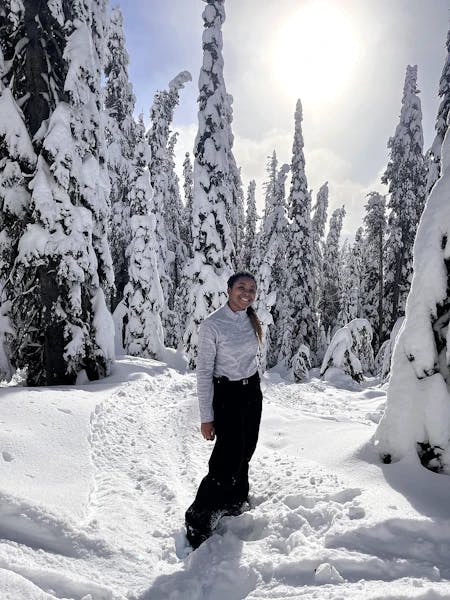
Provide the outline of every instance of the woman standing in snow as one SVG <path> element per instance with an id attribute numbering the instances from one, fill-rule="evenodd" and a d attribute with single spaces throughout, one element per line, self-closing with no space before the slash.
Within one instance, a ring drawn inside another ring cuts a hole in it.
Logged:
<path id="1" fill-rule="evenodd" d="M 228 279 L 228 302 L 209 316 L 200 326 L 197 365 L 197 384 L 201 423 L 201 433 L 206 440 L 217 440 L 209 461 L 209 471 L 200 484 L 195 500 L 185 514 L 187 537 L 194 549 L 210 536 L 221 516 L 239 514 L 248 498 L 249 485 L 248 478 L 248 466 L 257 444 L 261 414 L 262 396 L 256 357 L 262 337 L 261 325 L 252 306 L 256 296 L 256 282 L 254 276 L 247 272 L 238 272 Z"/>

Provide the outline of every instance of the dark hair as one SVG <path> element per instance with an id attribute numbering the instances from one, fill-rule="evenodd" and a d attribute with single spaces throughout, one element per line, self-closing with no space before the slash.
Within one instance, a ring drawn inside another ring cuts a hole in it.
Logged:
<path id="1" fill-rule="evenodd" d="M 253 328 L 260 344 L 262 344 L 262 339 L 263 335 L 261 323 L 258 317 L 256 312 L 252 306 L 249 306 L 246 311 L 247 314 L 250 319 Z M 235 273 L 227 280 L 227 286 L 230 290 L 238 280 L 242 278 L 248 278 L 252 280 L 257 287 L 256 277 L 251 273 L 246 271 L 240 271 Z"/>
<path id="2" fill-rule="evenodd" d="M 232 288 L 238 279 L 242 278 L 248 278 L 252 280 L 255 284 L 256 287 L 257 285 L 256 279 L 255 277 L 252 273 L 245 271 L 239 271 L 230 276 L 227 282 L 227 286 L 228 288 Z"/>

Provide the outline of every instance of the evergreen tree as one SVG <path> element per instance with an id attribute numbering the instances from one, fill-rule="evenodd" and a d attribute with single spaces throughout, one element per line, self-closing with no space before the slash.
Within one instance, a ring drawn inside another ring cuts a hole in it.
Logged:
<path id="1" fill-rule="evenodd" d="M 345 211 L 344 207 L 335 210 L 332 214 L 330 220 L 329 229 L 324 250 L 323 273 L 323 288 L 319 306 L 321 313 L 321 322 L 326 333 L 332 333 L 338 324 L 338 317 L 340 310 L 340 277 L 339 242 Z"/>
<path id="2" fill-rule="evenodd" d="M 183 163 L 183 176 L 184 206 L 184 226 L 182 230 L 183 239 L 190 256 L 192 255 L 192 223 L 193 201 L 193 171 L 189 153 L 185 153 L 185 159 Z"/>
<path id="3" fill-rule="evenodd" d="M 164 296 L 164 308 L 162 316 L 163 324 L 168 343 L 172 344 L 176 335 L 174 330 L 175 318 L 173 312 L 176 288 L 176 274 L 178 270 L 176 248 L 180 242 L 179 231 L 174 232 L 170 229 L 173 225 L 172 210 L 174 201 L 178 206 L 178 197 L 172 197 L 173 191 L 173 160 L 169 147 L 170 127 L 173 120 L 174 111 L 179 102 L 179 95 L 186 82 L 191 81 L 191 76 L 187 71 L 183 71 L 169 83 L 169 90 L 156 92 L 151 110 L 151 127 L 148 133 L 148 140 L 151 150 L 150 171 L 151 183 L 154 195 L 152 204 L 156 222 L 156 228 L 158 255 L 158 272 Z"/>
<path id="4" fill-rule="evenodd" d="M 128 78 L 128 69 L 129 57 L 126 49 L 123 28 L 123 16 L 118 7 L 112 9 L 108 31 L 105 61 L 106 84 L 105 88 L 106 130 L 106 139 L 108 146 L 108 168 L 111 187 L 110 194 L 111 212 L 110 235 L 110 243 L 115 276 L 115 289 L 111 304 L 113 310 L 122 299 L 124 287 L 128 279 L 128 266 L 125 254 L 131 238 L 129 196 L 132 176 L 131 167 L 135 144 L 135 124 L 133 117 L 135 102 L 132 86 Z"/>
<path id="5" fill-rule="evenodd" d="M 316 198 L 316 203 L 313 208 L 311 221 L 312 225 L 312 239 L 313 243 L 312 250 L 314 285 L 313 287 L 314 297 L 313 304 L 318 323 L 317 328 L 317 338 L 315 344 L 315 364 L 320 364 L 323 359 L 326 350 L 330 342 L 326 335 L 321 319 L 321 315 L 319 309 L 319 303 L 323 293 L 323 260 L 325 244 L 325 228 L 327 219 L 328 201 L 329 193 L 327 181 L 320 188 Z"/>
<path id="6" fill-rule="evenodd" d="M 363 228 L 358 228 L 355 235 L 355 240 L 353 246 L 347 246 L 346 250 L 343 254 L 342 269 L 341 292 L 340 312 L 338 318 L 338 324 L 342 327 L 346 325 L 354 319 L 361 318 L 362 312 L 362 308 L 361 304 L 363 293 L 362 282 L 364 267 L 364 249 Z"/>
<path id="7" fill-rule="evenodd" d="M 130 194 L 131 238 L 127 251 L 129 266 L 129 280 L 124 290 L 124 304 L 126 308 L 126 322 L 124 330 L 124 348 L 128 354 L 160 359 L 164 348 L 164 335 L 161 320 L 164 298 L 158 275 L 155 224 L 155 218 L 151 211 L 152 193 L 148 168 L 150 149 L 145 140 L 145 129 L 142 117 L 136 128 L 136 142 L 133 169 L 133 177 Z"/>
<path id="8" fill-rule="evenodd" d="M 240 168 L 238 168 L 236 162 L 232 149 L 234 138 L 231 128 L 233 117 L 232 105 L 233 99 L 231 95 L 227 93 L 227 120 L 229 126 L 225 132 L 224 138 L 228 141 L 228 167 L 229 171 L 228 184 L 230 188 L 230 203 L 227 210 L 227 220 L 230 226 L 232 240 L 235 250 L 235 266 L 237 270 L 242 267 L 242 257 L 245 219 L 244 210 L 244 196 L 242 184 Z"/>
<path id="9" fill-rule="evenodd" d="M 28 183 L 36 163 L 36 157 L 29 134 L 23 119 L 23 115 L 13 97 L 10 89 L 4 87 L 2 80 L 5 71 L 2 52 L 0 47 L 0 378 L 9 378 L 12 374 L 11 359 L 15 362 L 7 342 L 15 337 L 15 332 L 9 319 L 12 303 L 17 293 L 15 280 L 10 277 L 18 251 L 18 244 L 26 226 L 30 195 Z M 26 289 L 25 282 L 22 289 Z"/>
<path id="10" fill-rule="evenodd" d="M 167 322 L 171 325 L 166 327 L 166 345 L 170 347 L 177 347 L 181 340 L 182 332 L 180 321 L 175 306 L 177 292 L 181 283 L 182 273 L 188 258 L 188 250 L 184 241 L 184 225 L 183 221 L 184 207 L 181 198 L 179 186 L 179 180 L 175 170 L 174 149 L 177 139 L 178 133 L 175 132 L 170 138 L 168 143 L 167 182 L 168 197 L 171 201 L 166 205 L 165 220 L 167 231 L 167 239 L 169 252 L 174 257 L 170 273 L 173 293 L 169 300 L 169 307 L 170 311 Z"/>
<path id="11" fill-rule="evenodd" d="M 325 241 L 325 228 L 327 220 L 328 200 L 329 195 L 328 182 L 325 182 L 320 188 L 316 198 L 316 203 L 314 206 L 311 220 L 312 228 L 312 252 L 314 280 L 314 305 L 316 312 L 323 287 L 323 260 Z"/>
<path id="12" fill-rule="evenodd" d="M 276 204 L 276 193 L 278 166 L 278 162 L 275 150 L 267 159 L 267 163 L 266 167 L 267 173 L 267 180 L 264 182 L 263 187 L 265 194 L 265 203 L 263 217 L 258 231 L 256 231 L 252 251 L 250 258 L 250 272 L 257 274 L 261 270 L 262 263 L 267 251 L 267 246 L 270 235 L 271 214 Z M 264 301 L 257 303 L 258 309 L 258 315 L 265 329 L 272 321 L 270 310 L 264 307 Z M 258 285 L 258 298 L 262 298 L 261 291 L 261 285 Z"/>
<path id="13" fill-rule="evenodd" d="M 266 168 L 268 177 L 264 185 L 265 197 L 264 216 L 263 214 L 262 232 L 263 242 L 266 242 L 270 235 L 271 213 L 275 210 L 276 204 L 276 189 L 277 183 L 278 161 L 275 149 L 271 155 L 267 160 L 267 164 Z"/>
<path id="14" fill-rule="evenodd" d="M 256 183 L 253 179 L 249 184 L 247 193 L 245 234 L 243 247 L 242 262 L 242 267 L 246 270 L 251 270 L 251 261 L 255 251 L 256 226 L 257 220 L 256 201 L 255 197 Z"/>
<path id="15" fill-rule="evenodd" d="M 417 66 L 407 66 L 400 119 L 394 135 L 389 141 L 390 157 L 388 165 L 381 181 L 389 186 L 389 212 L 385 264 L 384 310 L 387 315 L 388 331 L 392 328 L 398 317 L 404 313 L 404 308 L 412 277 L 412 250 L 418 223 L 423 209 L 425 198 L 425 171 L 423 153 L 423 142 L 421 106 L 416 85 L 417 77 Z"/>
<path id="16" fill-rule="evenodd" d="M 383 303 L 383 288 L 384 266 L 383 262 L 386 226 L 386 198 L 375 191 L 367 195 L 366 214 L 364 218 L 366 243 L 365 256 L 366 267 L 364 273 L 363 291 L 364 289 L 362 313 L 364 317 L 372 324 L 374 335 L 374 350 L 377 352 L 385 335 Z"/>
<path id="17" fill-rule="evenodd" d="M 449 345 L 450 298 L 449 287 L 450 273 L 449 252 L 450 230 L 450 206 L 448 201 L 450 190 L 450 135 L 447 130 L 442 147 L 441 162 L 441 177 L 433 187 L 420 222 L 414 247 L 414 275 L 406 306 L 406 317 L 394 347 L 386 410 L 375 435 L 376 448 L 385 464 L 408 457 L 408 462 L 418 456 L 424 466 L 433 470 L 450 473 L 450 419 L 449 412 L 450 396 L 447 385 L 450 376 Z"/>
<path id="18" fill-rule="evenodd" d="M 14 366 L 26 368 L 30 385 L 72 383 L 83 368 L 91 379 L 107 374 L 113 357 L 113 326 L 106 306 L 104 293 L 114 283 L 106 231 L 109 212 L 107 175 L 105 171 L 105 145 L 100 124 L 100 75 L 105 24 L 105 2 L 97 0 L 61 4 L 27 1 L 10 3 L 10 10 L 2 13 L 0 25 L 3 31 L 5 20 L 14 20 L 11 43 L 5 45 L 7 59 L 8 69 L 2 80 L 23 110 L 23 119 L 38 159 L 29 186 L 31 192 L 26 213 L 21 216 L 26 224 L 18 244 L 14 265 L 10 274 L 7 293 L 12 302 L 11 318 L 16 334 L 11 343 Z"/>
<path id="19" fill-rule="evenodd" d="M 439 90 L 438 94 L 441 100 L 438 111 L 435 127 L 436 135 L 428 154 L 427 159 L 428 174 L 426 190 L 428 194 L 440 175 L 441 148 L 447 129 L 447 120 L 450 108 L 450 29 L 447 35 L 446 45 L 447 53 L 439 84 Z"/>
<path id="20" fill-rule="evenodd" d="M 272 323 L 265 337 L 265 346 L 263 350 L 263 363 L 271 367 L 277 363 L 281 344 L 280 320 L 282 308 L 281 301 L 281 292 L 285 275 L 286 261 L 286 245 L 287 226 L 285 188 L 286 178 L 290 168 L 288 164 L 284 164 L 278 171 L 273 192 L 274 194 L 272 207 L 265 222 L 264 249 L 261 254 L 261 263 L 259 271 L 259 285 L 257 310 L 261 320 L 266 311 L 270 311 Z"/>
<path id="21" fill-rule="evenodd" d="M 295 128 L 291 167 L 291 184 L 288 202 L 288 212 L 290 220 L 289 229 L 289 242 L 286 249 L 286 268 L 283 275 L 283 299 L 281 303 L 281 321 L 280 325 L 281 345 L 279 360 L 284 362 L 288 368 L 292 368 L 292 360 L 302 344 L 314 351 L 317 334 L 317 325 L 314 304 L 313 245 L 311 219 L 311 197 L 308 189 L 305 171 L 304 146 L 302 130 L 302 105 L 298 99 L 295 115 Z"/>
<path id="22" fill-rule="evenodd" d="M 226 282 L 233 270 L 236 255 L 226 215 L 231 202 L 229 183 L 229 136 L 228 103 L 223 75 L 222 38 L 221 28 L 225 19 L 224 0 L 207 0 L 203 15 L 204 26 L 203 39 L 203 63 L 199 79 L 199 126 L 195 143 L 193 223 L 193 257 L 186 267 L 183 278 L 182 291 L 187 299 L 188 313 L 184 342 L 189 359 L 189 364 L 193 368 L 196 362 L 199 324 L 208 314 L 222 305 L 226 298 Z"/>

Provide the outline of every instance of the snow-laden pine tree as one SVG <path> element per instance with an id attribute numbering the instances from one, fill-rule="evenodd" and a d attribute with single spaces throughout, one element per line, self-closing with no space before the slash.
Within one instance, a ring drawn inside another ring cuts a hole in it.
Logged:
<path id="1" fill-rule="evenodd" d="M 250 260 L 250 272 L 257 273 L 259 269 L 266 250 L 268 238 L 270 234 L 271 215 L 276 205 L 276 193 L 278 166 L 278 161 L 275 149 L 271 156 L 267 157 L 267 163 L 266 167 L 267 175 L 267 179 L 263 185 L 265 196 L 265 200 L 264 211 L 260 227 L 256 233 L 253 251 Z"/>
<path id="2" fill-rule="evenodd" d="M 314 275 L 312 227 L 311 222 L 311 196 L 308 188 L 305 170 L 304 145 L 302 129 L 302 103 L 298 99 L 295 114 L 295 124 L 291 166 L 291 185 L 288 199 L 289 233 L 289 242 L 286 248 L 286 267 L 283 274 L 282 288 L 283 292 L 280 304 L 280 327 L 281 345 L 278 360 L 282 362 L 288 369 L 292 369 L 292 361 L 301 345 L 308 346 L 310 354 L 314 354 L 317 335 L 317 327 L 316 314 L 314 308 Z"/>
<path id="3" fill-rule="evenodd" d="M 362 382 L 364 373 L 372 374 L 374 361 L 373 357 L 372 340 L 372 329 L 370 324 L 366 319 L 358 318 L 351 321 L 341 328 L 336 331 L 326 352 L 321 367 L 320 372 L 321 376 L 326 376 L 329 370 L 338 369 L 349 375 L 358 383 Z"/>
<path id="4" fill-rule="evenodd" d="M 161 321 L 164 299 L 158 273 L 155 223 L 156 223 L 151 204 L 153 195 L 148 168 L 150 157 L 150 149 L 145 139 L 145 130 L 142 117 L 135 129 L 136 141 L 132 171 L 133 175 L 129 196 L 131 221 L 130 220 L 131 237 L 127 252 L 129 275 L 124 291 L 125 322 L 123 339 L 125 351 L 129 354 L 151 358 L 161 358 L 164 347 L 164 335 Z"/>
<path id="5" fill-rule="evenodd" d="M 136 176 L 130 171 L 135 147 L 135 123 L 133 117 L 135 98 L 128 76 L 129 58 L 125 44 L 122 13 L 116 6 L 111 13 L 108 30 L 105 58 L 105 69 L 106 81 L 104 93 L 106 114 L 105 133 L 108 149 L 108 169 L 111 189 L 110 194 L 111 213 L 109 237 L 115 277 L 115 288 L 111 301 L 113 311 L 122 298 L 125 285 L 128 280 L 128 264 L 125 254 L 131 238 L 129 197 L 131 181 Z"/>
<path id="6" fill-rule="evenodd" d="M 244 196 L 240 168 L 237 167 L 236 161 L 232 150 L 234 139 L 231 127 L 233 116 L 233 108 L 232 110 L 233 97 L 227 93 L 227 118 L 229 126 L 226 135 L 228 142 L 228 149 L 229 179 L 228 184 L 230 188 L 230 197 L 231 201 L 227 211 L 227 219 L 229 223 L 231 231 L 231 235 L 235 250 L 235 265 L 236 269 L 241 269 L 242 265 L 242 257 L 245 221 L 244 204 Z"/>
<path id="7" fill-rule="evenodd" d="M 245 232 L 242 257 L 242 267 L 246 270 L 251 270 L 251 261 L 255 251 L 256 226 L 258 217 L 257 215 L 255 194 L 256 188 L 256 184 L 255 180 L 251 180 L 248 187 L 246 205 L 246 211 Z"/>
<path id="8" fill-rule="evenodd" d="M 286 264 L 287 228 L 285 186 L 287 175 L 290 169 L 289 165 L 283 164 L 277 173 L 273 192 L 274 196 L 270 199 L 271 209 L 267 214 L 264 224 L 263 241 L 260 258 L 257 311 L 263 325 L 264 337 L 264 345 L 262 349 L 262 365 L 272 367 L 277 363 L 281 344 L 280 318 L 281 314 L 283 291 Z M 271 194 L 271 186 L 267 185 L 266 190 Z"/>
<path id="9" fill-rule="evenodd" d="M 315 204 L 313 208 L 311 221 L 312 225 L 313 252 L 314 274 L 315 305 L 316 307 L 320 296 L 320 291 L 322 287 L 322 271 L 325 240 L 325 230 L 327 218 L 329 190 L 328 189 L 328 182 L 325 182 L 318 191 Z"/>
<path id="10" fill-rule="evenodd" d="M 357 313 L 359 293 L 359 289 L 356 284 L 354 277 L 353 260 L 352 250 L 349 245 L 345 245 L 342 250 L 341 255 L 341 267 L 340 290 L 340 310 L 337 319 L 337 323 L 339 327 L 343 327 L 353 319 L 357 318 Z"/>
<path id="11" fill-rule="evenodd" d="M 206 0 L 206 6 L 203 12 L 204 29 L 202 41 L 203 45 L 203 63 L 199 79 L 199 126 L 195 142 L 193 220 L 192 226 L 193 238 L 193 256 L 184 270 L 181 294 L 186 300 L 188 311 L 184 342 L 191 368 L 195 368 L 198 342 L 198 326 L 207 315 L 222 305 L 226 299 L 226 283 L 233 270 L 235 251 L 227 218 L 227 210 L 231 202 L 229 183 L 229 137 L 228 102 L 223 74 L 222 39 L 221 27 L 225 19 L 224 0 Z"/>
<path id="12" fill-rule="evenodd" d="M 83 369 L 92 380 L 106 374 L 114 357 L 112 319 L 106 307 L 104 291 L 108 291 L 114 282 L 106 230 L 109 214 L 105 143 L 101 126 L 100 110 L 101 106 L 100 79 L 104 41 L 106 2 L 87 0 L 61 4 L 54 2 L 13 2 L 9 7 L 15 12 L 14 53 L 6 58 L 8 67 L 3 80 L 22 109 L 25 124 L 38 159 L 29 186 L 31 196 L 25 217 L 27 226 L 19 241 L 14 267 L 9 276 L 13 295 L 11 317 L 16 333 L 11 345 L 15 367 L 26 367 L 28 383 L 33 385 L 71 383 Z"/>
<path id="13" fill-rule="evenodd" d="M 342 275 L 341 286 L 341 299 L 340 312 L 338 318 L 338 323 L 342 327 L 354 319 L 361 318 L 362 314 L 362 300 L 364 293 L 362 285 L 363 275 L 365 268 L 365 241 L 363 235 L 363 230 L 361 226 L 356 232 L 353 245 L 347 247 L 347 251 L 343 253 Z"/>
<path id="14" fill-rule="evenodd" d="M 267 178 L 263 185 L 265 196 L 265 203 L 263 215 L 259 229 L 256 231 L 249 264 L 249 270 L 257 276 L 260 272 L 261 267 L 267 250 L 267 245 L 270 233 L 270 224 L 272 220 L 271 214 L 276 204 L 276 193 L 278 166 L 278 162 L 275 149 L 270 157 L 268 157 L 266 166 Z M 266 302 L 265 297 L 267 294 L 262 292 L 261 288 L 261 284 L 266 287 L 271 285 L 271 281 L 261 282 L 258 283 L 257 307 L 259 317 L 263 325 L 264 337 L 265 338 L 268 325 L 272 323 L 271 308 L 266 308 Z"/>
<path id="15" fill-rule="evenodd" d="M 441 99 L 436 120 L 435 127 L 436 134 L 431 147 L 427 155 L 427 167 L 428 171 L 426 189 L 428 194 L 439 177 L 440 173 L 441 155 L 441 149 L 444 137 L 448 127 L 447 120 L 450 108 L 450 29 L 447 34 L 446 47 L 447 53 L 439 84 L 439 89 L 438 94 Z"/>
<path id="16" fill-rule="evenodd" d="M 319 309 L 319 303 L 322 296 L 323 284 L 323 260 L 325 244 L 325 229 L 327 218 L 329 190 L 327 181 L 320 188 L 316 197 L 316 202 L 312 210 L 312 236 L 313 244 L 312 253 L 313 265 L 314 285 L 313 289 L 314 295 L 313 306 L 318 318 L 317 331 L 317 336 L 315 344 L 315 364 L 320 364 L 330 341 L 327 337 L 325 330 L 321 321 L 321 315 Z"/>
<path id="17" fill-rule="evenodd" d="M 364 217 L 365 231 L 365 268 L 363 272 L 363 279 L 362 316 L 370 321 L 374 334 L 373 344 L 375 352 L 379 351 L 381 341 L 387 332 L 384 323 L 383 298 L 383 286 L 384 268 L 383 264 L 386 224 L 386 197 L 376 192 L 372 192 L 367 195 L 366 213 Z"/>
<path id="18" fill-rule="evenodd" d="M 18 243 L 26 227 L 30 196 L 28 184 L 36 163 L 36 156 L 29 133 L 23 119 L 23 115 L 11 93 L 11 89 L 4 86 L 2 79 L 5 73 L 5 68 L 2 51 L 0 46 L 0 378 L 11 378 L 11 362 L 15 362 L 15 357 L 11 355 L 8 339 L 14 339 L 15 333 L 9 318 L 13 300 L 22 292 L 27 291 L 27 283 L 23 282 L 20 289 L 17 288 L 17 281 L 11 276 L 18 250 Z M 7 28 L 1 27 L 4 23 L 0 20 L 0 35 L 6 34 Z M 10 34 L 7 39 L 12 40 Z"/>
<path id="19" fill-rule="evenodd" d="M 267 232 L 270 231 L 270 216 L 276 205 L 276 189 L 277 183 L 278 161 L 275 149 L 270 157 L 267 158 L 267 163 L 266 167 L 267 175 L 267 179 L 263 184 L 265 195 L 264 215 L 263 216 L 262 228 L 263 236 L 267 237 Z"/>
<path id="20" fill-rule="evenodd" d="M 178 314 L 175 308 L 178 291 L 181 283 L 182 273 L 188 258 L 188 249 L 184 240 L 185 235 L 183 218 L 185 209 L 181 199 L 178 177 L 175 168 L 175 146 L 178 135 L 177 131 L 169 137 L 167 152 L 168 159 L 167 164 L 167 173 L 168 181 L 167 186 L 169 202 L 166 207 L 165 218 L 169 251 L 174 258 L 170 274 L 172 294 L 168 299 L 170 312 L 166 320 L 165 342 L 166 346 L 176 348 L 181 341 L 183 331 Z"/>
<path id="21" fill-rule="evenodd" d="M 339 243 L 342 226 L 345 215 L 345 207 L 335 209 L 331 216 L 324 250 L 323 271 L 323 284 L 322 293 L 319 304 L 322 325 L 326 334 L 333 334 L 333 330 L 338 326 L 338 317 L 340 310 L 341 291 L 340 290 L 340 258 Z"/>
<path id="22" fill-rule="evenodd" d="M 450 318 L 450 210 L 450 134 L 448 129 L 442 146 L 441 161 L 441 176 L 435 184 L 428 199 L 420 223 L 414 247 L 414 275 L 406 306 L 406 316 L 394 350 L 386 411 L 375 434 L 376 448 L 385 463 L 389 463 L 407 456 L 418 456 L 423 464 L 430 469 L 450 473 L 450 398 L 448 383 L 450 379 L 449 342 L 448 329 Z"/>
<path id="23" fill-rule="evenodd" d="M 193 201 L 193 170 L 190 155 L 187 151 L 183 164 L 183 184 L 184 200 L 183 227 L 182 232 L 183 240 L 188 251 L 190 258 L 192 255 L 192 223 Z"/>
<path id="24" fill-rule="evenodd" d="M 388 223 L 385 264 L 384 308 L 389 331 L 399 316 L 403 314 L 412 276 L 412 253 L 414 240 L 425 199 L 425 170 L 423 154 L 422 114 L 417 85 L 417 66 L 407 66 L 400 117 L 394 136 L 389 140 L 390 158 L 381 182 L 388 185 L 389 195 L 388 208 L 390 209 Z"/>
<path id="25" fill-rule="evenodd" d="M 156 222 L 156 228 L 158 255 L 158 272 L 164 296 L 163 326 L 167 340 L 172 342 L 176 336 L 174 330 L 175 317 L 173 310 L 175 299 L 175 274 L 180 267 L 176 263 L 177 256 L 176 249 L 181 240 L 176 237 L 180 231 L 172 232 L 172 202 L 178 203 L 178 198 L 171 197 L 173 178 L 173 160 L 170 154 L 169 144 L 170 130 L 173 119 L 174 111 L 179 102 L 181 89 L 192 79 L 189 72 L 183 71 L 176 76 L 169 84 L 168 90 L 158 91 L 155 95 L 152 107 L 150 112 L 151 124 L 147 139 L 151 149 L 150 170 L 151 183 L 154 195 L 152 204 Z M 182 213 L 177 216 L 182 219 Z"/>

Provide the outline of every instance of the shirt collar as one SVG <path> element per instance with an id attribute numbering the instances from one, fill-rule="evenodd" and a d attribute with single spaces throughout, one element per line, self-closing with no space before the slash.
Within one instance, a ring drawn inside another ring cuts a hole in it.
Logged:
<path id="1" fill-rule="evenodd" d="M 232 318 L 234 320 L 243 320 L 247 315 L 246 310 L 236 311 L 234 311 L 230 308 L 228 303 L 227 303 L 224 308 L 226 313 L 228 317 Z"/>

